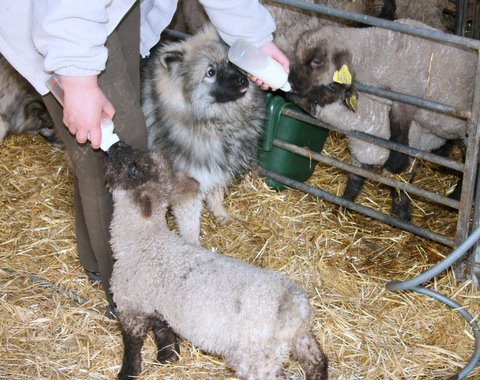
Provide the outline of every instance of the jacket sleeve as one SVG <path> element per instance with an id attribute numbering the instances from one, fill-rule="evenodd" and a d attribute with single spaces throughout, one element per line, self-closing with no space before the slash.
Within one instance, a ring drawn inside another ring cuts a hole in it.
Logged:
<path id="1" fill-rule="evenodd" d="M 108 33 L 107 29 L 108 17 L 107 7 L 111 4 L 111 0 L 83 0 L 79 1 L 63 0 L 42 0 L 33 2 L 33 21 L 32 36 L 35 47 L 44 58 L 44 70 L 54 72 L 63 75 L 75 75 L 82 76 L 98 74 L 104 69 L 108 54 L 105 44 Z"/>
<path id="2" fill-rule="evenodd" d="M 256 0 L 199 0 L 213 24 L 222 38 L 227 44 L 231 45 L 238 39 L 244 39 L 258 46 L 262 45 L 273 40 L 272 34 L 275 30 L 275 23 L 272 17 L 266 8 Z"/>

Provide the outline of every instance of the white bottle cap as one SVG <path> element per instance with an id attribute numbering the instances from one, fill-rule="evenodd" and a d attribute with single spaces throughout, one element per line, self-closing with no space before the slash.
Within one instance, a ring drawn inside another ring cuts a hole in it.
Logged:
<path id="1" fill-rule="evenodd" d="M 288 81 L 279 89 L 285 92 L 290 92 L 292 89 L 290 84 Z"/>
<path id="2" fill-rule="evenodd" d="M 113 134 L 114 125 L 112 120 L 105 120 L 107 121 L 102 121 L 101 126 L 102 137 L 100 147 L 103 151 L 107 151 L 111 146 L 120 140 L 118 136 L 114 132 Z"/>

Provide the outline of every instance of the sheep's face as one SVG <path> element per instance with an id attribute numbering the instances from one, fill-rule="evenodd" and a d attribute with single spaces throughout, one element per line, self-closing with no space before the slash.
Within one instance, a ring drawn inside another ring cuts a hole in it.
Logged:
<path id="1" fill-rule="evenodd" d="M 167 205 L 180 203 L 198 193 L 198 182 L 191 178 L 181 174 L 174 174 L 169 162 L 159 152 L 143 152 L 132 148 L 122 142 L 118 142 L 109 149 L 105 164 L 105 173 L 107 186 L 114 195 L 116 190 L 121 190 L 129 194 L 129 196 L 140 208 L 144 217 L 149 217 L 157 207 L 166 210 Z"/>
<path id="2" fill-rule="evenodd" d="M 301 52 L 301 54 L 297 53 L 293 62 L 289 76 L 289 81 L 291 84 L 294 92 L 301 94 L 307 93 L 312 86 L 319 85 L 327 85 L 331 82 L 331 78 L 326 77 L 330 68 L 330 62 L 328 58 L 328 53 L 326 47 L 322 46 L 317 47 L 313 47 Z"/>
<path id="3" fill-rule="evenodd" d="M 333 46 L 329 43 L 327 38 L 318 38 L 319 32 L 314 33 L 306 33 L 299 39 L 292 66 L 289 77 L 289 80 L 292 85 L 293 91 L 299 94 L 306 93 L 311 87 L 323 85 L 326 86 L 334 82 L 334 73 L 339 70 L 345 64 L 349 69 L 353 77 L 352 59 L 351 55 L 347 50 Z"/>
<path id="4" fill-rule="evenodd" d="M 351 56 L 346 50 L 338 49 L 330 46 L 326 38 L 318 38 L 319 32 L 313 33 L 306 33 L 299 39 L 294 59 L 289 77 L 289 81 L 292 87 L 292 91 L 287 94 L 288 98 L 302 107 L 308 112 L 314 114 L 317 106 L 322 106 L 333 103 L 338 100 L 344 100 L 351 95 L 354 90 L 351 83 L 341 83 L 334 80 L 334 76 L 345 66 L 349 68 L 349 74 L 353 77 L 353 72 L 351 68 Z"/>

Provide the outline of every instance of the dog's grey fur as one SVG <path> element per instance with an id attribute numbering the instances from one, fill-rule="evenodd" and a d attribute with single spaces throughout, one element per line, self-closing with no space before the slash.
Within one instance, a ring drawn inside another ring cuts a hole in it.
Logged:
<path id="1" fill-rule="evenodd" d="M 227 45 L 221 41 L 216 31 L 210 25 L 203 30 L 185 41 L 166 44 L 159 48 L 144 66 L 142 72 L 142 105 L 146 118 L 148 132 L 149 148 L 161 151 L 172 163 L 175 171 L 184 173 L 198 181 L 200 185 L 200 195 L 186 204 L 173 210 L 181 234 L 190 242 L 199 243 L 199 234 L 200 214 L 203 200 L 207 201 L 210 211 L 222 222 L 228 221 L 229 217 L 222 205 L 224 188 L 236 177 L 246 172 L 251 168 L 256 156 L 264 117 L 264 97 L 262 92 L 242 73 L 227 61 Z"/>
<path id="2" fill-rule="evenodd" d="M 7 134 L 40 134 L 48 141 L 56 144 L 60 144 L 55 135 L 53 127 L 53 123 L 48 113 L 41 97 L 35 90 L 8 62 L 3 56 L 0 56 L 0 144 Z"/>

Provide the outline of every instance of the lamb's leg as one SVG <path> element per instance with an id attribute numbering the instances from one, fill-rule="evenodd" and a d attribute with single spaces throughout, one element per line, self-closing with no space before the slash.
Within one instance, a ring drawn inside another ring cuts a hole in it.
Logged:
<path id="1" fill-rule="evenodd" d="M 157 356 L 157 360 L 161 363 L 172 362 L 177 360 L 180 349 L 178 342 L 177 337 L 173 331 L 166 322 L 159 318 L 154 318 L 152 321 L 152 326 L 158 351 Z"/>
<path id="2" fill-rule="evenodd" d="M 342 197 L 345 199 L 353 202 L 361 191 L 364 185 L 365 179 L 364 177 L 357 175 L 353 173 L 349 173 L 348 176 L 346 186 L 343 193 Z"/>
<path id="3" fill-rule="evenodd" d="M 361 191 L 364 185 L 365 177 L 363 177 L 354 173 L 348 173 L 347 181 L 342 197 L 345 199 L 353 202 Z M 352 157 L 352 164 L 361 168 L 368 169 L 370 168 L 370 165 L 362 164 Z"/>
<path id="4" fill-rule="evenodd" d="M 466 147 L 463 141 L 447 140 L 443 146 L 431 152 L 434 154 L 436 154 L 446 158 L 448 158 L 454 146 L 458 145 L 460 149 L 462 162 L 465 162 Z M 463 184 L 463 176 L 459 175 L 459 173 L 453 170 L 449 170 L 445 168 L 443 169 L 447 172 L 458 176 L 458 180 L 453 191 L 447 196 L 450 198 L 459 201 L 461 197 L 461 193 Z"/>
<path id="5" fill-rule="evenodd" d="M 299 363 L 305 372 L 307 380 L 326 380 L 328 377 L 328 360 L 326 356 L 323 352 L 316 338 L 312 332 L 311 332 L 298 338 L 292 350 L 292 354 Z"/>
<path id="6" fill-rule="evenodd" d="M 199 235 L 200 237 L 200 222 L 202 206 L 203 202 L 201 193 L 196 196 L 180 204 L 172 206 L 172 211 L 181 236 L 188 242 L 193 244 L 200 245 Z"/>
<path id="7" fill-rule="evenodd" d="M 208 193 L 206 197 L 207 205 L 211 213 L 216 217 L 218 222 L 222 225 L 224 225 L 231 221 L 231 218 L 223 206 L 224 195 L 224 191 L 223 187 L 217 187 Z"/>
<path id="8" fill-rule="evenodd" d="M 395 102 L 391 109 L 389 117 L 390 121 L 391 135 L 390 140 L 404 145 L 408 145 L 408 135 L 412 119 L 412 107 Z M 406 222 L 410 221 L 410 201 L 404 191 L 391 188 L 391 196 L 392 202 L 391 209 L 391 213 L 400 220 Z M 394 150 L 391 150 L 388 158 L 383 167 L 395 175 L 405 171 L 408 167 L 410 163 L 410 158 L 409 156 Z M 413 179 L 414 173 L 413 169 L 411 179 Z"/>
<path id="9" fill-rule="evenodd" d="M 125 380 L 133 378 L 141 373 L 141 351 L 145 337 L 149 327 L 149 320 L 145 317 L 136 317 L 126 316 L 119 312 L 117 315 L 117 319 L 119 320 L 121 329 L 124 347 L 123 363 L 120 371 L 118 375 L 118 379 Z"/>

